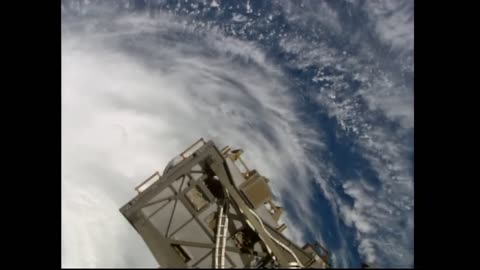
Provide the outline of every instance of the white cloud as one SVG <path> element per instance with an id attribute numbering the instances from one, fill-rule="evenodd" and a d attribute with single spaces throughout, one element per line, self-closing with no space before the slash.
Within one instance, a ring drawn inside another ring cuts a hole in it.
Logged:
<path id="1" fill-rule="evenodd" d="M 342 31 L 342 26 L 340 22 L 339 17 L 336 10 L 335 10 L 329 6 L 326 1 L 304 0 L 299 3 L 294 1 L 280 1 L 279 3 L 287 15 L 287 20 L 294 22 L 299 22 L 303 24 L 308 25 L 310 21 L 318 22 L 321 23 L 321 27 L 326 31 L 332 31 L 338 33 Z"/>
<path id="2" fill-rule="evenodd" d="M 300 68 L 304 68 L 310 65 L 315 65 L 319 67 L 319 68 L 333 65 L 339 62 L 340 54 L 337 50 L 329 46 L 325 42 L 316 43 L 310 42 L 306 40 L 300 36 L 291 37 L 280 39 L 280 45 L 283 51 L 294 54 L 296 58 L 292 60 L 290 64 L 296 67 Z"/>
<path id="3" fill-rule="evenodd" d="M 371 241 L 368 239 L 363 239 L 360 241 L 359 248 L 360 252 L 365 255 L 368 263 L 372 263 L 376 262 L 377 258 L 376 257 L 376 252 Z"/>
<path id="4" fill-rule="evenodd" d="M 251 44 L 223 37 L 213 29 L 206 31 L 205 38 L 197 43 L 170 42 L 171 33 L 180 30 L 194 36 L 193 30 L 176 23 L 165 15 L 154 22 L 136 17 L 97 22 L 95 26 L 78 31 L 70 29 L 65 23 L 62 33 L 62 267 L 154 267 L 156 264 L 145 245 L 119 212 L 119 208 L 135 195 L 133 188 L 155 170 L 161 171 L 171 158 L 200 137 L 216 140 L 220 147 L 225 144 L 245 148 L 247 162 L 271 179 L 276 193 L 294 186 L 307 197 L 310 191 L 301 180 L 307 173 L 308 160 L 305 151 L 315 140 L 313 134 L 299 122 L 281 72 L 267 61 L 261 51 Z M 233 56 L 247 60 L 244 64 L 233 61 Z M 121 47 L 134 38 L 133 48 Z M 105 27 L 112 30 L 109 34 L 100 31 Z M 290 172 L 300 177 L 289 180 Z M 302 201 L 294 202 L 295 207 L 302 207 Z M 158 35 L 150 37 L 145 36 L 154 32 Z M 215 55 L 207 54 L 207 50 L 214 51 Z"/>
<path id="5" fill-rule="evenodd" d="M 394 0 L 372 0 L 366 2 L 365 9 L 371 20 L 373 21 L 376 31 L 382 40 L 397 49 L 405 50 L 412 54 L 413 50 L 414 30 L 413 4 L 414 0 L 406 0 L 402 1 Z"/>
<path id="6" fill-rule="evenodd" d="M 244 22 L 248 19 L 246 17 L 240 14 L 235 14 L 234 12 L 232 20 L 236 22 Z"/>
<path id="7" fill-rule="evenodd" d="M 367 102 L 371 111 L 378 109 L 383 111 L 387 117 L 395 121 L 398 121 L 404 129 L 409 129 L 413 128 L 414 121 L 413 100 L 413 89 L 408 88 L 399 82 L 395 82 L 391 75 L 380 72 L 374 77 L 371 77 L 367 86 L 368 87 L 361 88 L 358 92 Z"/>
<path id="8" fill-rule="evenodd" d="M 413 149 L 409 137 L 413 128 L 413 90 L 404 85 L 402 81 L 398 80 L 398 76 L 390 71 L 382 71 L 375 63 L 377 57 L 374 53 L 365 55 L 362 49 L 361 54 L 345 57 L 326 43 L 310 44 L 301 37 L 282 40 L 281 45 L 284 51 L 294 53 L 297 57 L 291 62 L 296 69 L 311 66 L 318 66 L 318 72 L 311 80 L 328 84 L 318 89 L 309 89 L 316 94 L 318 104 L 327 110 L 328 115 L 336 119 L 342 132 L 351 135 L 360 148 L 359 153 L 367 160 L 378 177 L 380 188 L 375 188 L 363 178 L 350 181 L 342 180 L 344 192 L 354 200 L 352 207 L 340 198 L 336 190 L 331 187 L 332 183 L 319 181 L 326 196 L 332 204 L 345 224 L 355 228 L 359 252 L 366 260 L 383 265 L 401 266 L 410 265 L 413 260 L 413 253 L 410 247 L 413 242 L 413 223 L 409 223 L 413 218 L 413 166 L 409 156 Z M 399 128 L 392 130 L 375 121 L 378 112 L 389 121 L 399 124 Z M 341 68 L 346 69 L 349 74 L 355 74 L 353 79 L 360 84 L 360 89 L 352 94 L 351 85 Z M 322 68 L 329 66 L 342 73 L 338 75 L 323 75 Z M 339 175 L 334 169 L 329 175 Z"/>
<path id="9" fill-rule="evenodd" d="M 212 7 L 218 8 L 219 7 L 219 3 L 215 0 L 212 0 L 211 4 L 209 5 Z"/>
<path id="10" fill-rule="evenodd" d="M 357 54 L 345 56 L 326 41 L 317 43 L 310 42 L 300 36 L 280 41 L 280 45 L 284 51 L 295 54 L 295 58 L 290 62 L 294 68 L 317 67 L 317 74 L 312 78 L 312 82 L 325 84 L 321 87 L 308 89 L 310 94 L 316 97 L 319 105 L 326 109 L 329 116 L 336 119 L 341 129 L 339 133 L 348 134 L 353 137 L 362 157 L 366 159 L 378 177 L 380 187 L 375 188 L 365 179 L 340 179 L 344 193 L 353 198 L 353 206 L 343 200 L 332 186 L 337 185 L 324 180 L 319 181 L 325 196 L 338 212 L 339 217 L 349 226 L 355 227 L 359 253 L 366 259 L 379 265 L 403 266 L 411 265 L 413 258 L 413 166 L 410 156 L 413 150 L 411 134 L 413 127 L 413 89 L 406 85 L 398 69 L 385 70 L 378 64 L 386 59 L 379 59 L 373 44 L 363 44 Z M 413 51 L 413 2 L 388 1 L 369 1 L 365 6 L 371 22 L 381 41 L 389 44 L 407 58 Z M 388 121 L 399 124 L 399 128 L 393 130 L 376 121 L 378 113 Z M 348 77 L 344 75 L 354 74 L 353 80 L 361 86 L 357 92 L 353 91 Z M 402 70 L 413 70 L 413 61 L 400 62 Z M 340 75 L 327 75 L 321 70 L 325 67 L 334 68 Z M 333 168 L 329 175 L 340 175 Z M 285 9 L 296 10 L 292 4 Z M 301 17 L 297 23 L 301 25 Z"/>
<path id="11" fill-rule="evenodd" d="M 247 0 L 246 7 L 246 13 L 252 13 L 253 12 L 250 4 L 250 0 Z"/>

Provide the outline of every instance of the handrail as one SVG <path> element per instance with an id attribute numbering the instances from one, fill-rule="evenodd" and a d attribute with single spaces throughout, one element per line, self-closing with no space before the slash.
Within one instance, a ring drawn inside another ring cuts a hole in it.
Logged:
<path id="1" fill-rule="evenodd" d="M 139 193 L 143 192 L 143 189 L 141 192 L 140 189 L 141 188 L 145 185 L 147 185 L 145 184 L 153 178 L 153 177 L 158 176 L 158 179 L 156 180 L 160 179 L 160 175 L 157 170 L 157 172 L 156 172 L 149 177 L 144 181 L 141 183 L 136 187 L 135 186 L 135 190 Z"/>
<path id="2" fill-rule="evenodd" d="M 204 139 L 202 138 L 201 138 L 198 140 L 185 150 L 179 155 L 184 159 L 185 159 L 189 156 L 184 156 L 185 154 L 186 153 L 191 149 L 201 142 L 205 145 L 206 143 Z"/>

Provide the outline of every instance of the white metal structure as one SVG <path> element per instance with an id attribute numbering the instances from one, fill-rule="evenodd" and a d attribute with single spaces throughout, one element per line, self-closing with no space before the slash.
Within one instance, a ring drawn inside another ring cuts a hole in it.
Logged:
<path id="1" fill-rule="evenodd" d="M 322 248 L 324 255 L 318 252 L 316 245 L 307 244 L 302 247 L 296 245 L 282 233 L 286 226 L 278 223 L 284 209 L 274 203 L 268 179 L 255 170 L 245 166 L 240 156 L 242 149 L 231 150 L 228 146 L 221 150 L 211 141 L 206 142 L 201 138 L 170 162 L 162 175 L 156 172 L 136 188 L 138 194 L 121 208 L 121 212 L 140 235 L 156 260 L 162 267 L 177 268 L 299 268 L 329 268 L 328 252 Z M 244 170 L 240 170 L 236 161 L 243 165 Z"/>
<path id="2" fill-rule="evenodd" d="M 250 211 L 255 217 L 259 222 L 263 230 L 272 240 L 283 248 L 293 256 L 296 262 L 291 262 L 290 261 L 289 266 L 294 266 L 300 268 L 304 268 L 304 267 L 298 258 L 293 251 L 286 246 L 278 240 L 272 236 L 264 226 L 262 221 L 258 216 L 253 210 L 249 209 Z"/>

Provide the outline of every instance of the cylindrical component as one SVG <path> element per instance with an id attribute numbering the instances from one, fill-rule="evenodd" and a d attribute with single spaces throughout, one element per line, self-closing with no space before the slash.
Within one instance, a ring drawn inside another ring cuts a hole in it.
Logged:
<path id="1" fill-rule="evenodd" d="M 288 265 L 290 266 L 287 268 L 292 269 L 301 269 L 301 266 L 296 262 L 290 262 Z"/>
<path id="2" fill-rule="evenodd" d="M 222 155 L 225 157 L 226 157 L 228 153 L 231 149 L 231 147 L 227 145 L 227 146 L 224 147 L 221 151 Z"/>
<path id="3" fill-rule="evenodd" d="M 280 225 L 276 230 L 281 233 L 282 232 L 287 228 L 287 226 L 284 222 L 284 224 Z"/>

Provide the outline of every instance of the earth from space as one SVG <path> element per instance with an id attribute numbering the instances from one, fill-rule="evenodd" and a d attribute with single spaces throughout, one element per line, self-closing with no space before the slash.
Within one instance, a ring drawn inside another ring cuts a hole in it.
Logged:
<path id="1" fill-rule="evenodd" d="M 269 178 L 276 201 L 287 210 L 283 218 L 288 227 L 285 233 L 297 244 L 318 241 L 330 251 L 333 267 L 359 267 L 363 262 L 380 267 L 413 267 L 413 129 L 413 33 L 414 27 L 413 0 L 345 0 L 341 1 L 296 0 L 64 0 L 61 4 L 62 29 L 62 267 L 159 267 L 140 237 L 120 213 L 118 209 L 136 195 L 134 188 L 155 171 L 161 171 L 172 158 L 201 137 L 213 141 L 220 147 L 227 145 L 244 149 L 243 160 Z"/>

